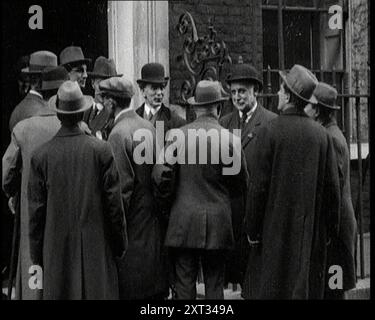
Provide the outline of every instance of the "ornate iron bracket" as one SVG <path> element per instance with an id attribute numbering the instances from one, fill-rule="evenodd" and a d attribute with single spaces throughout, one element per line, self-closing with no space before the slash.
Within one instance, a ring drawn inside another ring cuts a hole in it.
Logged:
<path id="1" fill-rule="evenodd" d="M 198 36 L 198 34 L 194 19 L 190 13 L 186 11 L 180 16 L 177 28 L 178 31 L 181 36 L 185 36 L 185 40 L 183 46 L 183 54 L 177 57 L 177 61 L 184 64 L 189 74 L 189 78 L 183 81 L 180 90 L 180 103 L 186 106 L 188 98 L 194 95 L 197 83 L 201 80 L 207 79 L 221 81 L 223 76 L 223 68 L 226 63 L 231 64 L 232 60 L 229 55 L 227 47 L 224 41 L 220 40 L 217 40 L 217 32 L 214 27 L 210 18 L 209 21 L 208 34 L 204 36 Z M 226 85 L 222 82 L 224 87 Z"/>

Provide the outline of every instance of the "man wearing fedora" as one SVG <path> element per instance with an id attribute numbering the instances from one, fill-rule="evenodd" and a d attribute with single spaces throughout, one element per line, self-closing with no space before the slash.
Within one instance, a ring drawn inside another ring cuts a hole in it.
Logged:
<path id="1" fill-rule="evenodd" d="M 83 120 L 87 123 L 93 135 L 100 139 L 103 139 L 107 140 L 107 134 L 110 133 L 103 130 L 109 125 L 108 123 L 110 114 L 110 110 L 104 107 L 99 88 L 100 81 L 113 77 L 121 77 L 122 75 L 117 73 L 115 65 L 113 59 L 108 59 L 102 56 L 101 56 L 96 59 L 93 70 L 92 72 L 88 72 L 88 75 L 91 79 L 91 84 L 94 91 L 95 97 L 95 101 L 92 108 L 85 112 Z"/>
<path id="2" fill-rule="evenodd" d="M 2 187 L 8 197 L 13 198 L 19 191 L 19 181 L 21 181 L 20 196 L 20 242 L 18 258 L 18 264 L 16 276 L 16 299 L 22 299 L 29 300 L 38 298 L 38 290 L 31 290 L 28 284 L 30 278 L 29 269 L 32 265 L 30 256 L 29 229 L 28 199 L 27 196 L 27 186 L 29 179 L 30 158 L 34 150 L 49 140 L 56 134 L 60 127 L 60 123 L 56 117 L 56 113 L 49 108 L 45 107 L 38 115 L 20 121 L 13 129 L 10 143 L 3 158 L 3 176 Z M 62 83 L 67 80 L 67 71 L 62 67 L 47 67 L 42 74 L 42 84 L 40 90 L 46 101 L 54 94 Z"/>
<path id="3" fill-rule="evenodd" d="M 87 67 L 90 62 L 91 64 L 91 59 L 85 58 L 81 47 L 75 46 L 69 46 L 62 50 L 59 57 L 60 59 L 60 65 L 66 68 L 69 74 L 70 81 L 77 81 L 81 88 L 82 89 L 85 87 L 87 78 L 88 77 L 87 72 Z"/>
<path id="4" fill-rule="evenodd" d="M 261 79 L 256 69 L 251 64 L 234 64 L 232 68 L 231 72 L 226 81 L 230 87 L 231 99 L 234 106 L 235 110 L 220 119 L 220 124 L 231 132 L 235 129 L 241 129 L 241 139 L 242 147 L 244 151 L 247 165 L 247 169 L 250 176 L 254 170 L 254 164 L 257 159 L 257 155 L 254 151 L 255 143 L 259 129 L 278 115 L 266 109 L 257 101 L 257 97 L 263 86 Z M 243 220 L 245 216 L 245 209 L 246 203 L 242 202 L 234 195 L 232 204 L 232 208 L 234 215 L 234 224 L 236 238 L 236 249 L 228 259 L 226 271 L 226 281 L 234 283 L 238 283 L 242 284 L 250 250 L 244 229 Z"/>
<path id="5" fill-rule="evenodd" d="M 155 166 L 153 177 L 156 185 L 161 189 L 162 201 L 169 201 L 171 207 L 168 227 L 165 241 L 165 245 L 170 248 L 173 255 L 176 276 L 175 287 L 177 299 L 196 299 L 196 284 L 200 260 L 202 264 L 206 299 L 223 299 L 224 277 L 225 262 L 228 251 L 234 248 L 233 226 L 231 204 L 231 195 L 235 191 L 241 198 L 245 199 L 248 177 L 244 156 L 241 148 L 240 139 L 218 124 L 218 106 L 228 98 L 223 98 L 221 85 L 217 82 L 203 80 L 198 83 L 194 97 L 190 98 L 188 102 L 193 106 L 197 117 L 195 121 L 180 128 L 184 137 L 183 141 L 177 141 L 176 149 L 186 156 L 181 161 L 174 164 L 171 153 L 165 152 L 165 164 L 159 164 Z M 214 154 L 224 155 L 226 151 L 234 154 L 239 164 L 239 173 L 224 176 L 223 169 L 228 165 L 221 156 L 217 163 L 211 160 Z M 193 164 L 188 160 L 189 154 L 194 154 L 198 148 L 206 154 L 208 161 L 200 162 Z M 205 137 L 198 134 L 190 140 L 191 132 L 202 132 L 211 133 Z M 215 132 L 219 138 L 213 138 Z"/>
<path id="6" fill-rule="evenodd" d="M 163 104 L 164 93 L 169 77 L 165 77 L 164 66 L 159 63 L 148 63 L 143 66 L 141 70 L 141 79 L 138 79 L 137 82 L 141 91 L 145 101 L 136 111 L 141 117 L 150 121 L 155 127 L 156 121 L 162 121 L 164 124 L 164 131 L 165 133 L 171 129 L 180 127 L 185 124 L 185 120 L 180 117 L 175 111 L 171 110 Z"/>
<path id="7" fill-rule="evenodd" d="M 83 112 L 92 106 L 93 98 L 83 95 L 77 82 L 67 81 L 60 86 L 57 94 L 49 102 L 61 123 L 61 127 L 54 137 L 33 152 L 30 165 L 30 176 L 28 184 L 30 253 L 33 264 L 41 266 L 43 271 L 43 299 L 119 299 L 118 277 L 115 258 L 123 255 L 127 247 L 126 226 L 122 202 L 119 176 L 111 148 L 108 143 L 87 135 L 79 128 L 78 123 L 82 118 Z"/>
<path id="8" fill-rule="evenodd" d="M 327 271 L 331 265 L 337 265 L 341 267 L 343 271 L 343 285 L 342 289 L 334 289 L 328 287 L 328 281 L 326 281 L 326 286 L 325 299 L 343 299 L 346 291 L 356 287 L 355 257 L 356 229 L 357 225 L 351 197 L 350 178 L 350 162 L 348 146 L 344 136 L 337 124 L 335 116 L 335 112 L 341 108 L 336 104 L 337 96 L 337 91 L 331 86 L 320 81 L 313 92 L 318 104 L 308 104 L 305 109 L 306 114 L 324 126 L 329 134 L 332 138 L 333 144 L 335 150 L 340 181 L 341 200 L 339 233 L 337 237 L 333 238 L 328 246 L 327 263 Z"/>
<path id="9" fill-rule="evenodd" d="M 280 115 L 261 128 L 258 133 L 255 148 L 257 158 L 251 178 L 246 219 L 246 230 L 250 244 L 258 253 L 258 258 L 249 261 L 244 284 L 243 296 L 248 299 L 322 299 L 324 295 L 327 244 L 337 233 L 338 228 L 340 196 L 339 181 L 332 140 L 324 128 L 306 116 L 304 109 L 308 103 L 316 101 L 313 92 L 318 82 L 315 76 L 303 66 L 294 65 L 289 72 L 279 71 L 282 81 L 278 94 Z"/>
<path id="10" fill-rule="evenodd" d="M 114 118 L 114 125 L 108 140 L 112 147 L 117 165 L 119 169 L 123 203 L 125 208 L 128 234 L 128 249 L 124 259 L 118 262 L 120 291 L 120 299 L 143 299 L 162 300 L 168 296 L 168 286 L 166 264 L 162 251 L 163 241 L 159 217 L 155 211 L 151 180 L 151 175 L 153 164 L 139 164 L 134 157 L 135 149 L 141 144 L 146 144 L 149 150 L 154 150 L 155 128 L 150 122 L 140 117 L 130 105 L 134 90 L 133 84 L 125 78 L 113 77 L 100 82 L 99 87 L 103 96 L 104 105 L 112 114 Z M 136 141 L 133 137 L 140 128 L 151 133 L 142 141 Z"/>
<path id="11" fill-rule="evenodd" d="M 22 73 L 28 75 L 30 83 L 30 89 L 28 93 L 25 97 L 15 108 L 12 113 L 10 117 L 9 124 L 9 128 L 11 132 L 16 124 L 22 120 L 36 115 L 47 107 L 40 92 L 41 80 L 41 75 L 43 70 L 47 67 L 57 67 L 57 56 L 53 53 L 49 51 L 38 51 L 31 54 L 30 57 L 29 66 L 23 69 L 22 68 Z"/>

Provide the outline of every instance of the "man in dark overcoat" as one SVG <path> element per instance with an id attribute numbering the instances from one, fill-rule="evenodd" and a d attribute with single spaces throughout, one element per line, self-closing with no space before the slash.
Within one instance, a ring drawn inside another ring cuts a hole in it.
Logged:
<path id="1" fill-rule="evenodd" d="M 243 297 L 250 299 L 323 299 L 324 290 L 327 249 L 326 245 L 337 233 L 338 228 L 340 199 L 339 180 L 332 139 L 323 127 L 308 117 L 303 111 L 307 103 L 316 101 L 312 94 L 318 82 L 313 74 L 302 66 L 296 65 L 287 73 L 281 71 L 280 75 L 283 81 L 278 92 L 280 116 L 272 120 L 265 126 L 259 130 L 255 148 L 257 158 L 252 175 L 248 197 L 249 209 L 246 218 L 246 229 L 250 243 L 258 252 L 258 258 L 249 262 L 244 284 Z"/>
<path id="2" fill-rule="evenodd" d="M 194 106 L 197 117 L 195 121 L 178 129 L 172 130 L 167 138 L 171 143 L 176 131 L 177 141 L 167 145 L 165 152 L 165 164 L 155 165 L 154 174 L 155 183 L 165 192 L 171 196 L 162 198 L 171 202 L 171 207 L 165 245 L 173 251 L 176 279 L 175 286 L 177 299 L 196 299 L 196 284 L 200 262 L 202 266 L 206 299 L 223 299 L 225 261 L 228 251 L 234 248 L 232 213 L 230 202 L 234 190 L 245 199 L 248 177 L 244 156 L 241 148 L 240 139 L 218 124 L 218 107 L 226 98 L 222 97 L 222 89 L 219 83 L 205 80 L 198 83 L 195 95 L 188 102 Z M 174 158 L 174 152 L 170 151 L 174 143 L 177 155 L 177 163 Z M 225 173 L 231 164 L 237 168 L 231 172 Z M 234 159 L 226 159 L 223 154 L 232 154 Z M 191 155 L 198 155 L 199 149 L 199 157 L 190 159 Z"/>
<path id="3" fill-rule="evenodd" d="M 325 299 L 343 299 L 346 291 L 356 287 L 355 253 L 356 233 L 357 226 L 351 197 L 350 178 L 350 160 L 348 146 L 345 138 L 338 126 L 335 117 L 335 112 L 341 108 L 336 105 L 337 91 L 331 86 L 323 82 L 319 82 L 313 94 L 317 100 L 318 104 L 308 104 L 305 111 L 311 118 L 319 122 L 325 127 L 332 138 L 333 144 L 335 150 L 340 181 L 341 202 L 340 211 L 340 221 L 338 237 L 333 238 L 328 246 L 327 261 L 327 277 L 329 278 L 333 272 L 329 273 L 330 266 L 340 266 L 342 269 L 342 288 L 330 288 L 329 281 L 326 281 L 326 286 Z"/>
<path id="4" fill-rule="evenodd" d="M 55 136 L 48 142 L 37 149 L 32 155 L 30 169 L 30 176 L 28 185 L 30 254 L 33 263 L 42 267 L 43 275 L 43 299 L 119 299 L 118 276 L 115 259 L 124 255 L 127 245 L 126 224 L 121 197 L 120 179 L 111 148 L 108 143 L 86 134 L 78 127 L 78 122 L 82 120 L 83 112 L 92 106 L 93 98 L 83 95 L 77 82 L 67 81 L 60 86 L 57 95 L 50 100 L 50 105 L 56 112 L 62 126 Z"/>
<path id="5" fill-rule="evenodd" d="M 99 88 L 100 81 L 113 77 L 121 77 L 122 75 L 117 73 L 115 65 L 113 59 L 108 59 L 100 55 L 95 61 L 93 71 L 87 73 L 91 81 L 91 85 L 94 90 L 95 100 L 92 108 L 89 109 L 84 115 L 83 121 L 87 123 L 93 135 L 100 139 L 108 140 L 106 127 L 110 125 L 109 123 L 110 119 L 110 110 L 108 110 L 104 107 L 102 99 Z"/>
<path id="6" fill-rule="evenodd" d="M 118 262 L 119 271 L 120 299 L 165 299 L 169 293 L 165 261 L 162 252 L 163 241 L 160 222 L 155 210 L 151 179 L 155 148 L 154 144 L 155 136 L 155 129 L 150 122 L 140 117 L 130 106 L 134 90 L 133 84 L 125 78 L 112 77 L 106 80 L 101 81 L 99 85 L 103 99 L 104 106 L 109 110 L 114 118 L 114 125 L 108 140 L 114 152 L 115 159 L 119 169 L 123 203 L 126 210 L 127 231 L 129 244 L 127 252 L 122 260 Z M 145 152 L 151 154 L 150 160 L 143 163 L 135 149 L 145 146 Z M 145 137 L 143 141 L 136 135 L 146 131 Z"/>
<path id="7" fill-rule="evenodd" d="M 30 83 L 30 89 L 25 97 L 15 108 L 12 112 L 9 122 L 9 128 L 11 132 L 16 124 L 24 119 L 37 115 L 40 111 L 43 112 L 46 108 L 46 104 L 40 91 L 41 85 L 41 78 L 42 72 L 45 68 L 50 67 L 57 67 L 57 57 L 54 53 L 47 51 L 38 51 L 30 54 L 30 59 L 29 66 L 21 70 L 21 72 L 28 75 Z"/>
<path id="8" fill-rule="evenodd" d="M 231 74 L 227 77 L 227 82 L 230 87 L 231 97 L 235 110 L 220 119 L 220 124 L 231 132 L 235 129 L 240 129 L 240 137 L 246 160 L 248 173 L 251 176 L 257 155 L 254 151 L 254 147 L 259 129 L 278 115 L 264 108 L 257 99 L 258 94 L 262 90 L 263 84 L 257 71 L 251 64 L 237 64 L 232 66 Z M 232 207 L 236 240 L 236 250 L 228 258 L 226 273 L 226 280 L 230 282 L 242 284 L 243 279 L 249 257 L 250 249 L 246 237 L 243 220 L 245 216 L 245 208 L 246 204 L 241 202 L 237 195 L 233 195 Z"/>

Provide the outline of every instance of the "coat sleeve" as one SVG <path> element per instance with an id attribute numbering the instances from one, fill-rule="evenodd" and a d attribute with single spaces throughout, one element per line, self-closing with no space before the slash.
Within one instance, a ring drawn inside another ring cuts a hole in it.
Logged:
<path id="1" fill-rule="evenodd" d="M 246 232 L 252 241 L 260 240 L 262 236 L 263 220 L 265 214 L 269 192 L 269 188 L 272 175 L 272 144 L 271 135 L 267 126 L 264 126 L 259 130 L 258 137 L 255 144 L 254 151 L 257 155 L 257 160 L 254 166 L 254 171 L 251 177 L 248 190 L 246 207 L 245 228 Z"/>
<path id="2" fill-rule="evenodd" d="M 103 194 L 105 213 L 105 217 L 108 223 L 110 234 L 110 243 L 111 243 L 114 255 L 119 257 L 123 256 L 128 247 L 127 229 L 125 216 L 121 193 L 120 179 L 116 163 L 109 144 L 105 142 L 105 147 L 103 153 Z"/>
<path id="3" fill-rule="evenodd" d="M 29 180 L 27 188 L 29 217 L 29 230 L 30 252 L 31 259 L 34 264 L 42 266 L 43 250 L 43 241 L 46 218 L 47 198 L 47 193 L 45 176 L 42 169 L 41 161 L 35 152 L 31 159 L 30 167 Z"/>
<path id="4" fill-rule="evenodd" d="M 337 157 L 335 153 L 332 139 L 328 134 L 327 136 L 328 140 L 326 162 L 326 166 L 324 183 L 324 187 L 322 207 L 326 212 L 326 217 L 328 234 L 328 238 L 337 237 L 339 232 L 340 218 L 340 205 L 341 201 L 340 186 L 340 181 L 338 168 L 337 161 Z"/>
<path id="5" fill-rule="evenodd" d="M 2 187 L 4 192 L 6 193 L 7 197 L 11 197 L 15 195 L 20 189 L 21 183 L 21 175 L 22 159 L 21 152 L 19 144 L 17 140 L 15 131 L 13 130 L 11 137 L 11 141 L 3 157 L 2 162 Z"/>

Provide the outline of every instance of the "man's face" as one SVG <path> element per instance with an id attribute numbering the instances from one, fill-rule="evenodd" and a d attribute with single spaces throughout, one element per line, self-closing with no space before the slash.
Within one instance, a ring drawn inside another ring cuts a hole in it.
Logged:
<path id="1" fill-rule="evenodd" d="M 99 78 L 95 78 L 91 80 L 91 84 L 93 89 L 94 89 L 95 100 L 103 104 L 103 100 L 101 94 L 100 95 L 99 83 L 103 80 Z"/>
<path id="2" fill-rule="evenodd" d="M 232 101 L 234 106 L 239 110 L 241 111 L 245 109 L 249 110 L 255 105 L 256 101 L 256 94 L 254 91 L 254 86 L 253 84 L 249 84 L 238 82 L 232 82 L 230 86 L 231 94 Z"/>
<path id="3" fill-rule="evenodd" d="M 284 87 L 284 83 L 282 83 L 278 92 L 278 105 L 277 109 L 280 111 L 283 111 L 288 103 L 289 103 L 290 95 L 287 93 L 286 92 Z"/>
<path id="4" fill-rule="evenodd" d="M 27 94 L 30 88 L 30 82 L 28 78 L 26 77 L 20 77 L 18 80 L 18 91 L 20 96 L 23 97 Z"/>
<path id="5" fill-rule="evenodd" d="M 163 99 L 165 90 L 165 86 L 162 84 L 146 84 L 146 85 L 142 91 L 143 96 L 146 102 L 149 106 L 153 108 L 157 108 L 161 106 Z"/>
<path id="6" fill-rule="evenodd" d="M 115 100 L 109 95 L 108 95 L 104 93 L 102 96 L 102 103 L 105 108 L 110 111 L 110 117 L 114 117 L 114 115 L 116 104 Z"/>
<path id="7" fill-rule="evenodd" d="M 83 65 L 78 65 L 73 67 L 71 71 L 69 72 L 69 76 L 71 81 L 77 81 L 81 88 L 84 88 L 86 84 L 87 74 L 87 68 L 86 64 L 81 64 Z"/>
<path id="8" fill-rule="evenodd" d="M 309 103 L 308 103 L 304 109 L 305 112 L 311 119 L 316 120 L 317 120 L 319 114 L 318 113 L 318 109 L 316 105 Z"/>

